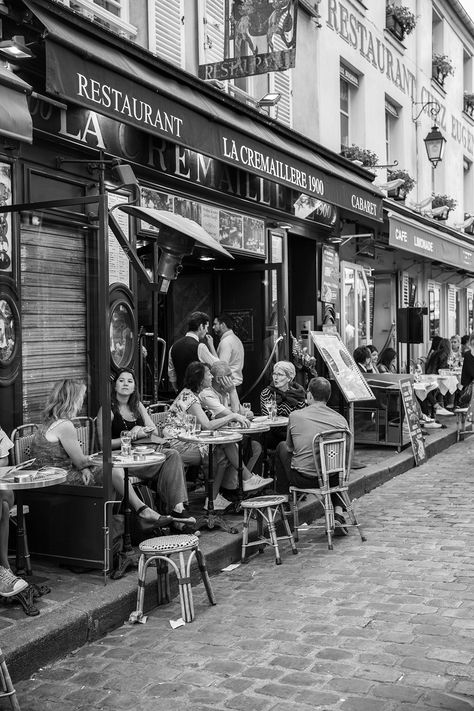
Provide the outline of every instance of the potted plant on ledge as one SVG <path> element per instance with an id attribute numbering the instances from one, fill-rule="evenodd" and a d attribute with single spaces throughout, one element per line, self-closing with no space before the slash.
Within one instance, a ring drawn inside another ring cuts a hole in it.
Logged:
<path id="1" fill-rule="evenodd" d="M 474 93 L 470 93 L 466 92 L 463 98 L 463 110 L 466 114 L 472 118 L 474 118 Z"/>
<path id="2" fill-rule="evenodd" d="M 388 197 L 398 201 L 404 201 L 407 195 L 415 186 L 416 182 L 409 174 L 406 170 L 401 169 L 387 170 L 387 177 L 388 181 L 400 179 L 404 181 L 399 187 L 388 191 Z"/>
<path id="3" fill-rule="evenodd" d="M 386 7 L 386 27 L 395 37 L 401 41 L 403 41 L 407 35 L 413 31 L 416 25 L 416 17 L 412 11 L 407 7 L 389 3 Z"/>
<path id="4" fill-rule="evenodd" d="M 443 87 L 445 79 L 448 75 L 454 75 L 454 67 L 450 58 L 446 55 L 438 53 L 434 53 L 432 57 L 432 74 L 434 79 Z"/>
<path id="5" fill-rule="evenodd" d="M 368 149 L 363 149 L 354 144 L 350 146 L 344 146 L 341 151 L 341 154 L 349 160 L 359 165 L 366 167 L 374 167 L 379 161 L 378 156 L 373 152 Z"/>
<path id="6" fill-rule="evenodd" d="M 448 216 L 450 211 L 456 208 L 457 204 L 456 200 L 444 194 L 435 194 L 432 200 L 432 217 L 439 220 L 446 220 Z"/>

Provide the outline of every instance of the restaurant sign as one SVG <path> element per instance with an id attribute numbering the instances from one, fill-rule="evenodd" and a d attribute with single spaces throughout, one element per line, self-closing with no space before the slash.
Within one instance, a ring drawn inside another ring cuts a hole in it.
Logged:
<path id="1" fill-rule="evenodd" d="M 226 30 L 222 29 L 222 59 L 218 62 L 199 64 L 198 77 L 207 80 L 225 80 L 286 70 L 295 66 L 296 42 L 297 0 L 229 0 L 225 7 L 225 26 Z M 210 41 L 206 37 L 207 47 Z M 267 51 L 261 52 L 262 46 Z"/>
<path id="2" fill-rule="evenodd" d="M 156 137 L 161 137 L 255 174 L 344 208 L 376 221 L 382 221 L 382 201 L 380 196 L 361 185 L 353 184 L 331 173 L 327 173 L 318 168 L 318 155 L 297 145 L 303 160 L 243 132 L 195 111 L 190 105 L 183 104 L 127 77 L 101 66 L 59 45 L 50 42 L 47 46 L 47 92 L 65 98 L 122 123 L 134 126 Z M 238 127 L 238 115 L 234 119 Z"/>
<path id="3" fill-rule="evenodd" d="M 434 230 L 430 230 L 390 215 L 389 245 L 427 258 L 433 261 L 439 262 L 470 271 L 474 271 L 474 244 L 472 248 L 468 244 L 464 245 L 460 241 L 441 234 L 436 234 Z"/>

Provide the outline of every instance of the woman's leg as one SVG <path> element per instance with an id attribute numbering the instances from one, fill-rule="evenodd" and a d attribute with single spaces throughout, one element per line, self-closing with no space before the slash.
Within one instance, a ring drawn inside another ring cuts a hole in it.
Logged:
<path id="1" fill-rule="evenodd" d="M 231 443 L 222 445 L 227 459 L 232 466 L 235 470 L 235 474 L 237 474 L 238 464 L 238 450 L 237 445 Z M 250 479 L 252 475 L 247 466 L 243 463 L 243 481 Z"/>
<path id="2" fill-rule="evenodd" d="M 249 471 L 253 473 L 253 469 L 260 457 L 262 453 L 262 447 L 260 443 L 256 440 L 250 438 L 250 442 L 249 442 L 251 454 L 246 461 L 246 465 Z"/>
<path id="3" fill-rule="evenodd" d="M 169 514 L 174 511 L 181 513 L 184 509 L 184 504 L 187 500 L 187 492 L 184 475 L 183 462 L 179 453 L 174 449 L 169 449 L 164 452 L 166 457 L 165 461 L 160 468 L 155 480 L 156 484 L 156 490 L 164 504 L 165 509 L 164 513 Z"/>
<path id="4" fill-rule="evenodd" d="M 112 472 L 112 481 L 114 487 L 122 498 L 124 494 L 124 472 L 123 468 L 113 467 Z M 131 508 L 136 511 L 144 505 L 142 500 L 137 495 L 133 487 L 129 485 L 128 489 L 129 503 Z M 157 521 L 161 518 L 159 513 L 156 512 L 149 508 L 146 508 L 140 515 L 144 520 Z"/>

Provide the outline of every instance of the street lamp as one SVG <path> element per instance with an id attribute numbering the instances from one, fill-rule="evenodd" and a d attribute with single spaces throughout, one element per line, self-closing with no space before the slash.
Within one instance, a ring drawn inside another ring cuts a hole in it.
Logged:
<path id="1" fill-rule="evenodd" d="M 435 101 L 430 101 L 426 102 L 413 102 L 413 106 L 422 104 L 422 106 L 416 117 L 413 117 L 413 121 L 416 122 L 425 108 L 430 107 L 429 112 L 433 119 L 433 125 L 431 130 L 425 138 L 423 139 L 424 141 L 428 158 L 434 169 L 442 161 L 446 142 L 445 138 L 436 124 L 436 120 L 441 108 L 439 102 Z"/>

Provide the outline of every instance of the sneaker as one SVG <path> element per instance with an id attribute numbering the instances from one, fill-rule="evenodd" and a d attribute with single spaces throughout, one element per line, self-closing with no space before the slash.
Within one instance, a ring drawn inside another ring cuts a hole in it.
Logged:
<path id="1" fill-rule="evenodd" d="M 346 526 L 346 521 L 343 515 L 339 513 L 334 513 L 335 524 L 334 535 L 337 537 L 348 536 L 348 529 Z"/>
<path id="2" fill-rule="evenodd" d="M 214 511 L 223 511 L 232 505 L 232 503 L 226 499 L 219 493 L 216 498 L 213 502 Z M 206 510 L 208 510 L 208 498 L 205 499 L 204 508 Z"/>
<path id="3" fill-rule="evenodd" d="M 28 583 L 24 580 L 15 576 L 10 569 L 0 566 L 0 596 L 6 597 L 10 597 L 18 594 L 25 590 L 28 586 Z"/>
<path id="4" fill-rule="evenodd" d="M 455 414 L 443 407 L 440 407 L 436 409 L 436 416 L 452 416 Z"/>
<path id="5" fill-rule="evenodd" d="M 423 413 L 421 418 L 423 422 L 434 422 L 435 420 L 427 415 Z"/>
<path id="6" fill-rule="evenodd" d="M 254 473 L 249 479 L 243 482 L 243 491 L 250 491 L 262 488 L 267 486 L 273 482 L 273 478 L 264 478 Z"/>
<path id="7" fill-rule="evenodd" d="M 424 428 L 427 429 L 437 429 L 442 428 L 442 424 L 435 421 L 431 421 L 429 422 L 424 422 Z"/>

